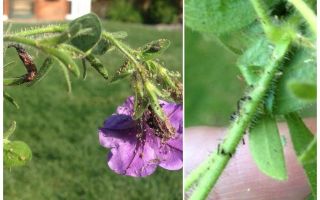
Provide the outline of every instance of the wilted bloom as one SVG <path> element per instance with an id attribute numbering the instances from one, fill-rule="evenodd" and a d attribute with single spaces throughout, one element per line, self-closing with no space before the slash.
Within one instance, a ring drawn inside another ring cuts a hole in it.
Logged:
<path id="1" fill-rule="evenodd" d="M 99 128 L 99 136 L 100 144 L 107 148 L 112 148 L 108 156 L 108 166 L 114 171 L 119 174 L 130 176 L 139 177 L 147 176 L 153 173 L 158 166 L 168 170 L 178 170 L 182 168 L 183 161 L 182 160 L 182 105 L 160 101 L 160 104 L 165 114 L 175 133 L 171 138 L 167 139 L 162 138 L 159 134 L 160 129 L 155 122 L 153 114 L 147 111 L 140 120 L 133 120 L 134 105 L 134 101 L 133 97 L 129 97 L 123 105 L 118 107 L 116 114 L 114 114 L 105 121 L 103 128 Z"/>

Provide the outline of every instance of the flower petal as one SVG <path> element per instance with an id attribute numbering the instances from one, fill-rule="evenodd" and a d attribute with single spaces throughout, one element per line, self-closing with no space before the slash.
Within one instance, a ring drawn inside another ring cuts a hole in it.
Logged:
<path id="1" fill-rule="evenodd" d="M 99 140 L 101 145 L 107 148 L 111 148 L 108 158 L 108 164 L 111 169 L 117 173 L 128 176 L 141 177 L 147 176 L 153 173 L 156 169 L 158 165 L 169 170 L 177 170 L 182 168 L 182 128 L 183 124 L 182 119 L 182 105 L 160 101 L 160 104 L 175 130 L 176 130 L 176 137 L 165 142 L 153 132 L 155 131 L 146 124 L 141 125 L 146 127 L 141 139 L 136 138 L 139 130 L 138 123 L 132 119 L 134 107 L 133 97 L 129 97 L 122 106 L 117 107 L 117 113 L 108 118 L 104 123 L 104 127 L 99 130 Z"/>
<path id="2" fill-rule="evenodd" d="M 109 130 L 104 128 L 100 128 L 102 129 L 99 129 L 99 141 L 102 146 L 106 148 L 111 148 L 124 145 L 131 144 L 135 144 L 136 142 L 136 131 L 135 129 L 119 130 Z"/>
<path id="3" fill-rule="evenodd" d="M 118 107 L 117 110 L 117 114 L 122 114 L 132 116 L 134 111 L 134 97 L 130 96 L 132 97 L 127 98 L 124 104 Z"/>
<path id="4" fill-rule="evenodd" d="M 131 116 L 122 114 L 117 114 L 119 115 L 113 115 L 107 119 L 104 123 L 104 128 L 110 130 L 123 130 L 135 128 L 137 125 L 135 121 L 133 120 Z"/>
<path id="5" fill-rule="evenodd" d="M 162 107 L 166 115 L 169 119 L 171 123 L 172 126 L 177 130 L 179 130 L 182 123 L 183 115 L 182 109 L 182 105 L 181 104 L 167 103 L 163 103 L 163 105 Z"/>
<path id="6" fill-rule="evenodd" d="M 172 139 L 171 139 L 161 146 L 159 150 L 159 157 L 161 158 L 161 162 L 159 165 L 159 166 L 168 170 L 178 170 L 182 168 L 183 164 L 183 152 L 182 148 L 183 144 L 182 139 L 182 134 L 180 134 L 178 133 L 176 138 Z"/>
<path id="7" fill-rule="evenodd" d="M 145 143 L 138 142 L 138 141 L 134 144 L 120 145 L 111 149 L 108 164 L 111 169 L 117 173 L 124 175 L 138 177 L 142 177 L 147 176 L 153 173 L 156 169 L 160 161 L 157 157 L 157 155 L 154 148 L 154 144 L 159 142 L 152 136 L 154 135 L 147 134 Z"/>

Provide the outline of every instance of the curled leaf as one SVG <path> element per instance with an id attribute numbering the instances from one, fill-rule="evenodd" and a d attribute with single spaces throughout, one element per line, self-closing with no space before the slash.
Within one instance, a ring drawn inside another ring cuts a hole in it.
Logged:
<path id="1" fill-rule="evenodd" d="M 146 81 L 144 84 L 145 89 L 146 93 L 148 96 L 149 101 L 152 108 L 152 109 L 157 116 L 162 120 L 166 119 L 165 118 L 165 116 L 159 104 L 158 98 L 158 94 L 157 96 L 159 90 L 149 81 Z"/>
<path id="2" fill-rule="evenodd" d="M 101 28 L 101 24 L 99 19 L 95 14 L 91 13 L 90 13 L 76 19 L 71 22 L 70 22 L 69 26 L 70 28 L 74 26 L 80 25 L 80 32 L 72 38 L 71 43 L 71 44 L 79 49 L 84 52 L 86 52 L 96 45 L 95 44 L 100 40 L 102 30 Z"/>
<path id="3" fill-rule="evenodd" d="M 50 54 L 59 61 L 68 69 L 77 77 L 81 76 L 80 75 L 80 72 L 78 67 L 77 65 L 72 58 L 70 54 L 66 51 L 62 49 L 60 50 L 53 48 L 45 46 L 40 47 L 47 53 Z"/>
<path id="4" fill-rule="evenodd" d="M 27 82 L 31 81 L 36 77 L 37 73 L 37 69 L 34 63 L 32 58 L 28 53 L 21 45 L 17 44 L 12 44 L 8 46 L 8 48 L 13 47 L 15 48 L 18 53 L 20 59 L 23 63 L 27 71 L 27 74 L 23 76 L 22 76 L 19 78 L 23 77 L 25 78 L 25 82 Z"/>
<path id="5" fill-rule="evenodd" d="M 141 80 L 135 78 L 134 80 L 133 78 L 133 84 L 135 93 L 134 110 L 133 118 L 136 120 L 140 118 L 146 110 L 148 108 L 149 102 L 148 98 L 145 93 L 144 91 L 143 84 L 141 81 Z"/>
<path id="6" fill-rule="evenodd" d="M 107 70 L 103 65 L 99 59 L 92 54 L 90 54 L 86 56 L 86 60 L 90 63 L 92 67 L 96 69 L 97 72 L 103 76 L 103 78 L 108 79 L 108 72 Z"/>
<path id="7" fill-rule="evenodd" d="M 10 126 L 3 134 L 4 139 L 8 140 L 11 135 L 12 135 L 16 128 L 16 121 L 12 121 L 11 125 Z"/>
<path id="8" fill-rule="evenodd" d="M 158 39 L 160 40 L 153 41 L 140 48 L 141 53 L 143 60 L 150 60 L 160 56 L 169 46 L 170 45 L 170 41 L 166 39 Z"/>
<path id="9" fill-rule="evenodd" d="M 67 86 L 67 89 L 70 94 L 72 91 L 72 86 L 70 77 L 69 72 L 65 65 L 61 62 L 59 62 L 61 67 L 61 69 L 64 75 Z"/>
<path id="10" fill-rule="evenodd" d="M 83 73 L 83 80 L 85 80 L 87 76 L 87 69 L 86 60 L 84 59 L 82 59 Z"/>
<path id="11" fill-rule="evenodd" d="M 52 68 L 52 62 L 53 64 L 52 58 L 48 57 L 50 58 L 46 58 L 39 70 L 36 77 L 33 81 L 29 82 L 27 86 L 29 86 L 29 87 L 34 85 L 41 81 L 49 72 Z"/>
<path id="12" fill-rule="evenodd" d="M 12 95 L 10 95 L 6 92 L 4 92 L 3 95 L 4 99 L 8 101 L 18 109 L 19 109 L 19 105 L 18 104 L 14 99 L 14 98 L 10 96 Z"/>
<path id="13" fill-rule="evenodd" d="M 119 80 L 123 79 L 133 74 L 134 70 L 132 67 L 130 62 L 128 61 L 126 61 L 115 73 L 112 78 L 110 82 L 115 82 Z"/>
<path id="14" fill-rule="evenodd" d="M 94 48 L 93 48 L 91 53 L 97 55 L 102 55 L 109 51 L 110 51 L 115 48 L 114 47 L 110 41 L 104 38 L 101 38 Z"/>

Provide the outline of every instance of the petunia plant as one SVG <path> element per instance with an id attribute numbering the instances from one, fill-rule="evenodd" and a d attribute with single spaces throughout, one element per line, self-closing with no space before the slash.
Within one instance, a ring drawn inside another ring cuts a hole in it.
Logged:
<path id="1" fill-rule="evenodd" d="M 19 86 L 26 86 L 31 87 L 49 75 L 50 71 L 53 66 L 61 67 L 68 87 L 68 93 L 72 90 L 70 78 L 70 73 L 79 79 L 81 73 L 78 62 L 83 64 L 82 76 L 85 80 L 88 64 L 92 67 L 109 83 L 121 80 L 130 80 L 133 93 L 122 106 L 118 108 L 116 113 L 106 120 L 99 130 L 99 140 L 102 146 L 111 149 L 108 158 L 108 166 L 117 173 L 130 176 L 146 176 L 152 174 L 158 166 L 170 170 L 178 170 L 182 168 L 182 85 L 180 81 L 181 77 L 179 73 L 168 70 L 159 62 L 158 57 L 170 46 L 170 41 L 163 39 L 150 42 L 139 48 L 134 49 L 125 44 L 124 40 L 128 35 L 124 32 L 108 32 L 103 30 L 99 18 L 94 14 L 87 14 L 68 23 L 60 25 L 56 24 L 43 26 L 16 32 L 7 32 L 4 36 L 4 48 L 14 48 L 27 71 L 24 75 L 17 77 L 4 77 L 4 87 Z M 26 164 L 31 158 L 32 154 L 28 145 L 21 141 L 13 141 L 9 139 L 15 129 L 16 122 L 14 121 L 4 134 L 4 166 L 9 168 Z M 115 49 L 126 59 L 113 76 L 109 77 L 108 70 L 98 58 Z M 31 54 L 31 49 L 42 52 L 46 57 L 39 69 Z M 4 91 L 4 99 L 12 103 L 15 107 L 19 108 L 17 101 L 9 94 Z"/>
<path id="2" fill-rule="evenodd" d="M 254 161 L 261 172 L 277 180 L 284 181 L 288 178 L 282 144 L 277 125 L 277 120 L 285 119 L 288 125 L 295 152 L 308 178 L 311 190 L 311 198 L 316 200 L 316 138 L 306 126 L 301 118 L 300 111 L 316 102 L 316 18 L 315 11 L 316 0 L 291 0 L 287 1 L 277 0 L 266 1 L 262 0 L 185 0 L 185 20 L 187 26 L 219 41 L 221 45 L 238 56 L 237 66 L 247 84 L 247 89 L 237 103 L 237 109 L 231 116 L 227 135 L 222 143 L 218 145 L 208 159 L 186 177 L 185 182 L 185 191 L 191 200 L 205 199 L 221 175 L 245 134 L 249 134 L 249 147 Z"/>

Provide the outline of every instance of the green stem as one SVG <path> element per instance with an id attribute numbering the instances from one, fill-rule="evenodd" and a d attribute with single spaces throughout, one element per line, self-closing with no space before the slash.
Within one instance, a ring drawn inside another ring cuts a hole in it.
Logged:
<path id="1" fill-rule="evenodd" d="M 196 175 L 202 175 L 203 178 L 200 180 L 197 186 L 194 190 L 189 200 L 198 200 L 205 199 L 216 182 L 230 159 L 229 153 L 233 154 L 235 151 L 237 146 L 241 140 L 245 131 L 250 124 L 255 114 L 258 107 L 263 100 L 265 95 L 268 90 L 275 75 L 288 50 L 291 41 L 287 40 L 284 40 L 277 44 L 273 53 L 272 61 L 270 63 L 266 68 L 265 73 L 262 75 L 260 80 L 254 88 L 250 94 L 251 100 L 244 102 L 243 106 L 239 112 L 240 114 L 230 128 L 229 127 L 228 135 L 220 147 L 225 153 L 218 153 L 214 152 L 212 156 L 205 162 L 208 163 L 214 161 L 210 167 L 207 163 L 208 168 L 202 166 L 200 170 L 198 168 Z M 191 187 L 189 186 L 201 177 L 194 177 L 194 171 L 191 178 L 187 176 L 186 186 Z"/>
<path id="2" fill-rule="evenodd" d="M 215 153 L 212 153 L 207 159 L 207 160 L 203 162 L 200 166 L 191 172 L 185 180 L 184 187 L 185 191 L 189 190 L 190 188 L 206 171 L 208 169 L 213 165 L 215 157 L 216 156 Z"/>
<path id="3" fill-rule="evenodd" d="M 260 0 L 251 0 L 251 2 L 258 16 L 261 21 L 262 26 L 264 30 L 264 31 L 268 38 L 272 40 L 272 32 L 274 31 L 274 27 L 270 20 L 269 16 L 266 11 L 267 9 L 265 7 L 264 2 L 263 2 Z"/>
<path id="4" fill-rule="evenodd" d="M 67 23 L 66 25 L 52 25 L 45 27 L 39 27 L 32 29 L 22 31 L 9 35 L 20 36 L 28 36 L 40 34 L 49 33 L 59 33 L 65 31 L 68 27 Z"/>
<path id="5" fill-rule="evenodd" d="M 144 70 L 141 66 L 137 60 L 130 52 L 132 52 L 132 50 L 127 46 L 121 42 L 116 39 L 115 39 L 113 35 L 106 32 L 103 32 L 103 36 L 110 41 L 124 54 L 133 62 L 137 70 L 140 75 L 140 76 L 144 83 L 145 81 Z"/>
<path id="6" fill-rule="evenodd" d="M 110 41 L 124 54 L 137 66 L 139 66 L 139 64 L 137 60 L 130 54 L 128 50 L 130 48 L 128 47 L 116 39 L 115 39 L 113 35 L 106 32 L 103 32 L 103 36 Z"/>
<path id="7" fill-rule="evenodd" d="M 38 44 L 36 40 L 26 38 L 19 36 L 7 35 L 9 36 L 4 36 L 3 40 L 5 41 L 3 42 L 13 42 L 20 43 L 31 46 L 36 47 L 38 47 Z"/>
<path id="8" fill-rule="evenodd" d="M 317 30 L 316 15 L 314 13 L 303 0 L 288 0 L 290 3 L 294 5 L 294 6 L 301 14 L 305 19 L 309 25 L 311 29 L 314 33 L 315 35 L 317 34 Z"/>

